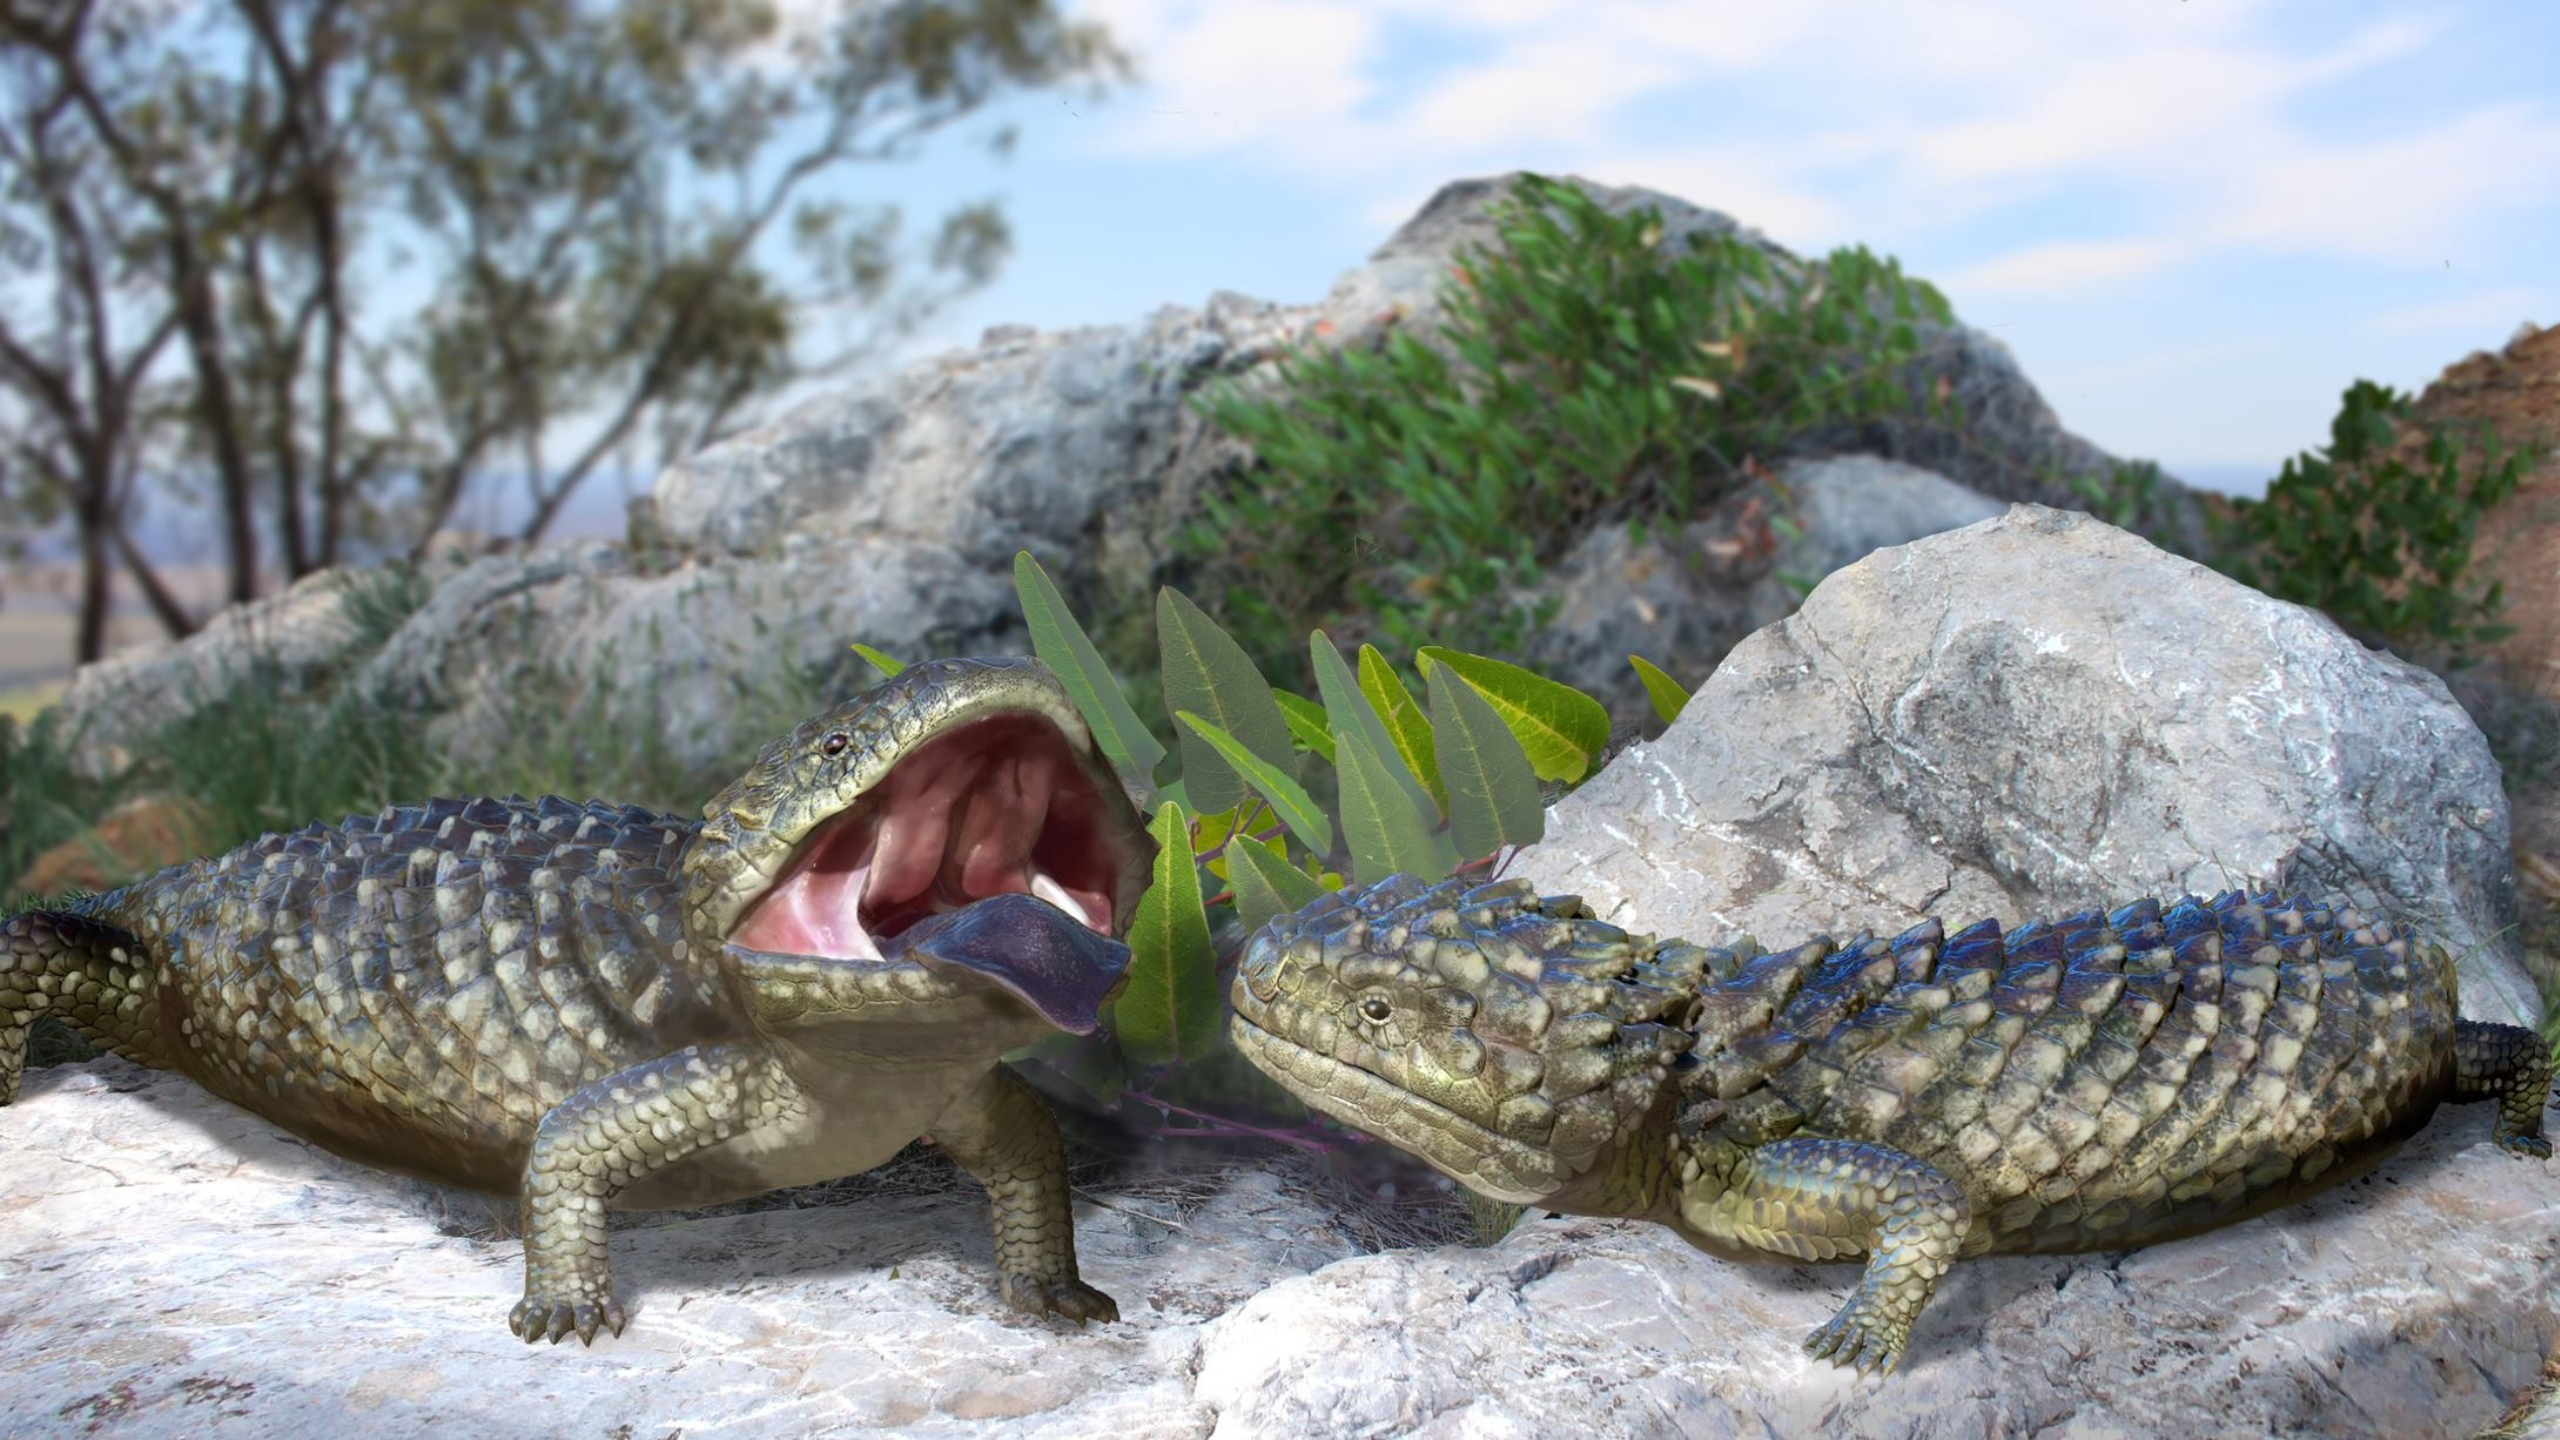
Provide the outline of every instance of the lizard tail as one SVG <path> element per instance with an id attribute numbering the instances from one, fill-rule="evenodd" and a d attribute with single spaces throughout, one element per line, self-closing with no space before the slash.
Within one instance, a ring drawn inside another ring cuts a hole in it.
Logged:
<path id="1" fill-rule="evenodd" d="M 125 1058 L 165 1068 L 169 1063 L 155 1032 L 159 997 L 150 979 L 149 956 L 133 934 L 87 914 L 88 904 L 65 909 L 31 911 L 0 921 L 0 1105 L 12 1104 L 18 1096 L 32 1023 L 47 1012 L 59 1015 L 90 1040 Z"/>

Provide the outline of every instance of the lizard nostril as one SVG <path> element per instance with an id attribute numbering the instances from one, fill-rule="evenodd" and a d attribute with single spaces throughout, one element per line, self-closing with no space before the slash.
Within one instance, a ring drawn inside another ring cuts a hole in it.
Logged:
<path id="1" fill-rule="evenodd" d="M 1286 977 L 1287 955 L 1276 947 L 1257 944 L 1249 950 L 1239 965 L 1238 975 L 1248 990 L 1257 1000 L 1267 1003 L 1277 998 L 1281 991 Z"/>

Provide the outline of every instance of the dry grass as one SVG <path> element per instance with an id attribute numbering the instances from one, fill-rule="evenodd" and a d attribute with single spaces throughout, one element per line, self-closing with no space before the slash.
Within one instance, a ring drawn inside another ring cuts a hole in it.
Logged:
<path id="1" fill-rule="evenodd" d="M 2539 1383 L 2519 1400 L 2497 1424 L 2479 1434 L 2476 1440 L 2530 1440 L 2531 1436 L 2552 1434 L 2555 1428 L 2560 1428 L 2560 1354 L 2555 1354 L 2546 1366 Z"/>
<path id="2" fill-rule="evenodd" d="M 67 685 L 67 679 L 58 678 L 52 680 L 7 690 L 0 690 L 0 716 L 7 716 L 22 724 L 31 723 L 39 713 L 59 699 Z"/>

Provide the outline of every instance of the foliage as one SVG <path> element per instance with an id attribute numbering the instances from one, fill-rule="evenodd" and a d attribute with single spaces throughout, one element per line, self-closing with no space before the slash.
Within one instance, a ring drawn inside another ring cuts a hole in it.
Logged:
<path id="1" fill-rule="evenodd" d="M 2409 396 L 2361 379 L 2345 390 L 2329 446 L 2288 460 L 2262 500 L 2234 502 L 2235 519 L 2217 524 L 2218 567 L 2273 596 L 2321 608 L 2352 632 L 2398 643 L 2432 643 L 2445 647 L 2452 669 L 2477 663 L 2471 649 L 2514 633 L 2496 620 L 2504 597 L 2499 582 L 2481 583 L 2469 573 L 2479 518 L 2516 491 L 2530 456 L 2502 453 L 2493 437 L 2481 437 L 2476 451 L 2443 427 L 2429 430 L 2420 463 L 2408 464 L 2392 447 L 2409 412 Z"/>
<path id="2" fill-rule="evenodd" d="M 1661 668 L 1639 656 L 1630 654 L 1628 659 L 1644 686 L 1658 717 L 1667 725 L 1676 720 L 1690 698 L 1689 692 Z"/>
<path id="3" fill-rule="evenodd" d="M 2075 474 L 2064 477 L 2068 487 L 2081 499 L 2090 515 L 2111 525 L 2160 542 L 2169 528 L 2170 499 L 2164 488 L 2166 478 L 2158 464 L 2148 460 L 2117 461 L 2105 475 Z"/>
<path id="4" fill-rule="evenodd" d="M 1649 208 L 1619 217 L 1572 185 L 1528 176 L 1494 212 L 1499 242 L 1467 249 L 1441 300 L 1447 319 L 1436 344 L 1398 329 L 1380 347 L 1303 350 L 1281 360 L 1273 394 L 1214 387 L 1196 403 L 1218 426 L 1252 444 L 1259 465 L 1204 504 L 1205 516 L 1178 537 L 1183 550 L 1255 579 L 1219 598 L 1250 655 L 1276 665 L 1309 627 L 1375 614 L 1382 634 L 1409 648 L 1435 635 L 1481 649 L 1512 649 L 1543 616 L 1520 599 L 1546 562 L 1595 518 L 1685 517 L 1736 486 L 1745 461 L 1818 424 L 1907 409 L 1901 368 L 1919 352 L 1918 325 L 1951 318 L 1938 292 L 1861 248 L 1837 250 L 1823 266 L 1801 266 L 1734 234 L 1691 234 L 1681 255 L 1663 255 L 1664 222 Z"/>
<path id="5" fill-rule="evenodd" d="M 23 727 L 10 717 L 0 717 L 0 900 L 10 899 L 5 893 L 43 853 L 79 834 L 114 803 L 111 787 L 85 777 L 71 762 L 79 737 L 63 734 L 58 712 L 47 711 Z"/>
<path id="6" fill-rule="evenodd" d="M 1155 605 L 1160 672 L 1181 744 L 1168 748 L 1134 719 L 1136 708 L 1034 558 L 1016 557 L 1017 588 L 1036 653 L 1058 674 L 1105 749 L 1139 787 L 1161 850 L 1130 934 L 1131 978 L 1101 1036 L 1057 1036 L 1027 1049 L 1103 1104 L 1128 1096 L 1188 1122 L 1185 1133 L 1253 1134 L 1322 1147 L 1314 1130 L 1281 1131 L 1196 1108 L 1203 1089 L 1251 1090 L 1258 1105 L 1294 1111 L 1294 1103 L 1234 1059 L 1224 1041 L 1225 987 L 1244 942 L 1267 921 L 1334 889 L 1404 871 L 1428 880 L 1495 869 L 1505 854 L 1543 834 L 1542 774 L 1570 781 L 1585 776 L 1608 738 L 1607 716 L 1589 696 L 1513 665 L 1436 646 L 1415 655 L 1425 687 L 1420 699 L 1381 651 L 1363 646 L 1356 671 L 1320 629 L 1309 636 L 1308 654 L 1321 704 L 1275 689 L 1221 625 L 1175 588 L 1164 588 Z"/>
<path id="7" fill-rule="evenodd" d="M 173 634 L 196 623 L 133 543 L 126 524 L 145 481 L 214 507 L 236 602 L 253 597 L 265 557 L 289 579 L 349 558 L 352 548 L 419 546 L 503 466 L 527 487 L 533 539 L 596 468 L 654 438 L 660 464 L 737 424 L 748 406 L 802 378 L 831 372 L 989 277 L 1011 243 L 993 203 L 962 204 L 916 244 L 901 243 L 898 210 L 817 195 L 854 165 L 913 158 L 927 139 L 1016 92 L 1123 75 L 1127 63 L 1096 24 L 1063 18 L 1051 0 L 887 0 L 806 18 L 769 0 L 214 0 L 74 1 L 0 11 L 0 282 L 47 300 L 0 320 L 0 505 L 22 521 L 75 524 L 84 571 L 81 659 L 101 654 L 109 570 L 121 562 Z M 813 282 L 785 288 L 776 263 L 794 252 Z M 565 454 L 549 448 L 572 423 L 583 433 Z"/>

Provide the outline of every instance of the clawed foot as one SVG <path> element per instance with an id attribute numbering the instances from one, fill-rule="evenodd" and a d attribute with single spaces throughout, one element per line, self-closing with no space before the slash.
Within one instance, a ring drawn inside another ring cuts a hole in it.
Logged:
<path id="1" fill-rule="evenodd" d="M 1121 1317 L 1113 1298 L 1077 1279 L 1045 1280 L 1026 1275 L 1008 1274 L 1002 1277 L 1000 1288 L 1003 1298 L 1014 1308 L 1033 1315 L 1054 1314 L 1076 1321 L 1080 1325 L 1090 1320 L 1116 1321 Z"/>
<path id="2" fill-rule="evenodd" d="M 2538 1159 L 2549 1159 L 2553 1153 L 2553 1145 L 2546 1136 L 2532 1134 L 2496 1136 L 2497 1143 L 2511 1154 Z"/>
<path id="3" fill-rule="evenodd" d="M 589 1346 L 600 1327 L 619 1337 L 628 1319 L 622 1306 L 608 1295 L 600 1300 L 539 1299 L 529 1295 L 514 1306 L 508 1320 L 510 1330 L 529 1344 L 544 1338 L 555 1344 L 573 1331 Z"/>
<path id="4" fill-rule="evenodd" d="M 1814 1358 L 1830 1360 L 1836 1366 L 1855 1369 L 1860 1375 L 1890 1373 L 1898 1364 L 1908 1339 L 1909 1325 L 1892 1323 L 1868 1315 L 1860 1304 L 1854 1301 L 1805 1340 L 1804 1349 Z"/>

